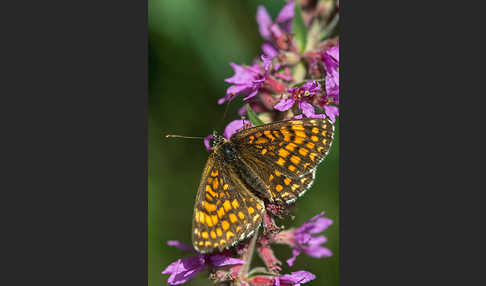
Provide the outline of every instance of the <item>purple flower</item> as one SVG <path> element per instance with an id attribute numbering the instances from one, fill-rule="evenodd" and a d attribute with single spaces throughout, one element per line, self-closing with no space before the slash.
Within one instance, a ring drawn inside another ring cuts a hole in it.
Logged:
<path id="1" fill-rule="evenodd" d="M 276 109 L 283 112 L 291 108 L 297 101 L 298 107 L 306 117 L 315 118 L 325 118 L 325 114 L 315 114 L 315 110 L 313 106 L 308 101 L 321 90 L 321 85 L 316 81 L 309 81 L 300 87 L 291 88 L 287 91 L 291 94 L 288 98 L 282 99 L 273 107 Z"/>
<path id="2" fill-rule="evenodd" d="M 332 224 L 332 220 L 323 217 L 324 211 L 305 222 L 302 226 L 294 230 L 287 230 L 279 233 L 276 238 L 278 242 L 287 244 L 293 247 L 293 256 L 287 260 L 288 265 L 292 266 L 297 256 L 303 252 L 310 256 L 317 258 L 332 256 L 332 252 L 327 248 L 321 246 L 321 244 L 327 242 L 327 238 L 323 235 L 313 236 L 316 234 L 324 231 Z"/>
<path id="3" fill-rule="evenodd" d="M 305 271 L 297 271 L 286 275 L 280 276 L 275 277 L 274 284 L 276 286 L 294 285 L 298 285 L 303 284 L 315 279 L 316 277 L 315 275 L 309 272 Z"/>
<path id="4" fill-rule="evenodd" d="M 219 266 L 245 264 L 244 260 L 239 259 L 220 254 L 199 254 L 198 252 L 197 256 L 187 257 L 179 259 L 168 266 L 161 274 L 169 274 L 168 283 L 172 285 L 176 285 L 184 283 L 190 280 L 198 273 L 210 265 L 218 267 Z M 195 252 L 193 248 L 187 244 L 176 241 L 168 241 L 168 245 L 175 246 L 182 250 L 191 250 Z"/>
<path id="5" fill-rule="evenodd" d="M 326 70 L 326 80 L 325 78 L 326 86 L 326 90 L 327 96 L 332 98 L 334 103 L 339 103 L 339 46 L 334 46 L 323 52 L 322 58 L 324 66 Z"/>
<path id="6" fill-rule="evenodd" d="M 263 55 L 262 54 L 261 59 L 264 65 L 262 70 L 262 67 L 256 63 L 252 66 L 241 66 L 234 63 L 230 63 L 235 73 L 232 77 L 225 79 L 226 82 L 234 84 L 227 89 L 225 97 L 218 100 L 218 104 L 221 104 L 233 98 L 240 93 L 245 95 L 243 100 L 247 100 L 255 96 L 258 92 L 260 88 L 263 84 L 268 74 L 272 60 L 270 57 Z"/>
<path id="7" fill-rule="evenodd" d="M 246 128 L 251 127 L 251 124 L 249 120 L 234 120 L 229 123 L 225 128 L 223 135 L 226 139 L 230 139 L 232 135 L 242 129 Z M 204 138 L 204 144 L 207 150 L 213 150 L 214 148 L 210 146 L 210 140 L 214 138 L 214 134 L 211 134 Z"/>
<path id="8" fill-rule="evenodd" d="M 333 124 L 335 122 L 335 118 L 339 115 L 339 111 L 338 107 L 329 105 L 326 105 L 323 107 L 326 114 L 330 119 Z"/>
<path id="9" fill-rule="evenodd" d="M 263 6 L 258 6 L 257 11 L 256 20 L 258 24 L 259 30 L 262 37 L 266 42 L 262 45 L 262 49 L 264 53 L 268 56 L 273 57 L 278 55 L 278 51 L 276 41 L 280 38 L 285 34 L 290 34 L 292 27 L 292 22 L 294 14 L 294 9 L 295 1 L 290 1 L 282 8 L 274 23 L 272 20 L 265 7 Z"/>

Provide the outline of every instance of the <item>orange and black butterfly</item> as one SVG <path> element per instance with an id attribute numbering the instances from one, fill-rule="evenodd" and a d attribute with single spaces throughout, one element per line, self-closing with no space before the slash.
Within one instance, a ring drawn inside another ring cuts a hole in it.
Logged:
<path id="1" fill-rule="evenodd" d="M 215 135 L 213 142 L 214 150 L 210 155 L 203 172 L 195 202 L 192 235 L 193 246 L 202 254 L 231 247 L 254 234 L 261 224 L 265 208 L 264 201 L 280 204 L 291 204 L 308 190 L 314 181 L 316 167 L 328 153 L 333 140 L 334 127 L 327 119 L 305 118 L 305 119 L 281 121 L 242 130 L 236 133 L 228 140 L 222 136 Z"/>

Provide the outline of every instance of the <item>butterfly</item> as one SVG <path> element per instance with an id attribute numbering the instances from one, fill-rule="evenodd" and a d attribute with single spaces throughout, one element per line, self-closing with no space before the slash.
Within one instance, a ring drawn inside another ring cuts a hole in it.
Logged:
<path id="1" fill-rule="evenodd" d="M 229 140 L 215 133 L 213 141 L 214 150 L 209 156 L 203 171 L 195 202 L 192 230 L 192 244 L 199 253 L 207 253 L 231 247 L 254 234 L 261 224 L 265 209 L 265 202 L 287 205 L 293 203 L 309 189 L 314 181 L 316 168 L 329 152 L 334 137 L 334 127 L 328 119 L 307 118 L 303 119 L 280 121 L 241 130 L 231 136 Z"/>

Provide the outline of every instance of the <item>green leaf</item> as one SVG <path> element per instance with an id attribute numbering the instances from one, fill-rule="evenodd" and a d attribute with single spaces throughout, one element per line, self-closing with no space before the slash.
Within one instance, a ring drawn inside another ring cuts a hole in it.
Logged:
<path id="1" fill-rule="evenodd" d="M 295 40 L 296 40 L 299 47 L 300 52 L 304 52 L 305 47 L 306 49 L 307 32 L 307 28 L 303 19 L 302 15 L 302 11 L 298 1 L 295 1 L 294 14 L 293 22 L 293 26 L 292 30 L 294 34 Z"/>
<path id="2" fill-rule="evenodd" d="M 250 104 L 246 104 L 246 108 L 248 115 L 248 119 L 249 119 L 253 126 L 257 126 L 262 125 L 264 124 L 253 111 L 249 105 Z"/>

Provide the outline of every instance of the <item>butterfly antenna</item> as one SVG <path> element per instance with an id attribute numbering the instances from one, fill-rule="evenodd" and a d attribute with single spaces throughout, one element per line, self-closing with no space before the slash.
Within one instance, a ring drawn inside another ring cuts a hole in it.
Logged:
<path id="1" fill-rule="evenodd" d="M 204 137 L 199 137 L 187 136 L 177 135 L 169 134 L 164 137 L 169 138 L 179 138 L 194 139 L 204 139 Z"/>
<path id="2" fill-rule="evenodd" d="M 231 97 L 227 103 L 224 111 L 223 116 L 220 122 L 220 126 L 221 125 L 224 123 L 224 120 L 226 116 L 228 110 L 231 102 L 233 98 Z"/>

